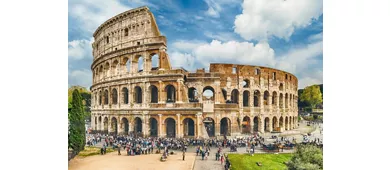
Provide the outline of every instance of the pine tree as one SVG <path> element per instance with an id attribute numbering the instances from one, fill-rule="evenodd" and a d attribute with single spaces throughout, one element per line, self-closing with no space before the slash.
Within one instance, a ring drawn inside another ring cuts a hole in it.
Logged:
<path id="1" fill-rule="evenodd" d="M 79 151 L 83 150 L 86 142 L 85 129 L 85 115 L 81 96 L 78 90 L 74 90 L 72 94 L 71 109 L 68 115 L 70 125 L 69 126 L 69 134 L 68 143 L 69 147 L 73 149 L 76 153 L 79 153 Z"/>

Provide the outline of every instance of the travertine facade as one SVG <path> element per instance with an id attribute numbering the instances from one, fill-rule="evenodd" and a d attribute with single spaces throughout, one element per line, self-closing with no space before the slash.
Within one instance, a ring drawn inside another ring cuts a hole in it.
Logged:
<path id="1" fill-rule="evenodd" d="M 281 131 L 289 130 L 297 127 L 298 110 L 297 105 L 297 90 L 298 80 L 293 74 L 267 67 L 244 65 L 211 63 L 209 72 L 199 68 L 194 74 L 182 68 L 173 69 L 170 64 L 169 57 L 166 52 L 166 38 L 161 36 L 153 15 L 147 7 L 140 7 L 120 14 L 108 20 L 99 27 L 94 34 L 93 53 L 94 58 L 91 67 L 93 72 L 92 99 L 92 126 L 94 130 L 100 132 L 125 134 L 137 132 L 145 136 L 193 137 L 216 136 L 224 135 L 233 136 L 243 133 Z M 202 93 L 206 91 L 212 92 L 212 97 L 207 97 Z"/>

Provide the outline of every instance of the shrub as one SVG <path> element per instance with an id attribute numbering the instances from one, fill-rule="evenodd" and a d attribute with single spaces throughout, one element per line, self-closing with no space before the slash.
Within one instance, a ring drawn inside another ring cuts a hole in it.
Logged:
<path id="1" fill-rule="evenodd" d="M 287 166 L 289 170 L 314 170 L 323 169 L 323 154 L 322 150 L 315 146 L 311 145 L 298 145 L 297 151 L 294 153 L 292 158 L 287 164 Z"/>

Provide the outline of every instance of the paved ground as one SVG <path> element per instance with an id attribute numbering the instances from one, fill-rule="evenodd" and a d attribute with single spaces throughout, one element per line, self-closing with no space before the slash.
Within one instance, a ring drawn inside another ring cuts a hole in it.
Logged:
<path id="1" fill-rule="evenodd" d="M 68 162 L 69 170 L 122 170 L 128 169 L 137 170 L 190 170 L 222 170 L 223 166 L 220 161 L 215 161 L 215 154 L 218 149 L 212 147 L 208 160 L 201 160 L 201 156 L 196 156 L 195 149 L 194 147 L 189 147 L 186 156 L 185 161 L 183 161 L 181 152 L 179 152 L 175 155 L 170 155 L 166 162 L 159 161 L 161 154 L 156 154 L 132 156 L 118 156 L 116 151 L 105 155 L 99 155 L 82 158 L 77 157 Z M 313 126 L 307 126 L 306 123 L 301 123 L 298 129 L 276 134 L 269 134 L 265 135 L 266 139 L 266 143 L 270 143 L 275 140 L 268 138 L 272 135 L 283 136 L 290 138 L 294 137 L 300 143 L 303 139 L 301 135 L 313 130 Z M 320 124 L 312 134 L 311 140 L 315 138 L 320 138 L 322 141 L 322 136 L 319 129 L 323 127 Z M 246 148 L 240 147 L 236 153 L 246 153 Z M 255 148 L 255 153 L 265 153 L 259 148 Z M 228 154 L 229 148 L 224 148 L 222 152 Z M 291 150 L 284 150 L 284 152 L 294 152 Z"/>

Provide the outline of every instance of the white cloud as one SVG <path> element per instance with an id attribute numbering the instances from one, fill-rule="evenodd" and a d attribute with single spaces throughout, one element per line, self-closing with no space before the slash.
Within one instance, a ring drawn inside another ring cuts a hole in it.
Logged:
<path id="1" fill-rule="evenodd" d="M 74 40 L 70 42 L 68 42 L 68 57 L 71 59 L 75 60 L 79 60 L 87 58 L 92 58 L 92 46 L 93 40 L 88 40 L 82 39 L 84 40 Z"/>
<path id="2" fill-rule="evenodd" d="M 194 40 L 192 41 L 191 41 L 180 40 L 176 41 L 172 44 L 173 48 L 181 51 L 190 51 L 195 48 L 204 44 L 208 44 L 206 42 Z"/>
<path id="3" fill-rule="evenodd" d="M 196 69 L 195 66 L 195 57 L 188 53 L 182 53 L 178 52 L 174 51 L 176 52 L 169 53 L 170 60 L 172 65 L 172 67 L 177 67 L 175 68 L 182 67 L 186 69 L 192 71 Z"/>
<path id="4" fill-rule="evenodd" d="M 244 0 L 243 5 L 242 3 L 243 10 L 242 14 L 236 16 L 235 23 L 235 32 L 245 39 L 248 40 L 265 40 L 270 37 L 274 36 L 288 40 L 296 28 L 302 28 L 310 25 L 313 19 L 317 19 L 322 13 L 322 0 Z"/>
<path id="5" fill-rule="evenodd" d="M 219 32 L 214 34 L 214 33 L 207 31 L 205 31 L 204 34 L 206 37 L 222 41 L 230 41 L 235 40 L 235 36 L 234 33 L 228 32 Z"/>
<path id="6" fill-rule="evenodd" d="M 85 87 L 89 88 L 91 86 L 92 82 L 92 73 L 91 71 L 86 69 L 81 69 L 83 70 L 74 70 L 69 72 L 68 78 L 69 86 L 79 85 Z"/>
<path id="7" fill-rule="evenodd" d="M 310 36 L 308 39 L 310 42 L 317 41 L 322 41 L 323 37 L 323 32 L 316 34 Z"/>
<path id="8" fill-rule="evenodd" d="M 223 9 L 222 6 L 236 5 L 236 4 L 240 3 L 240 1 L 234 0 L 204 0 L 208 6 L 208 10 L 204 13 L 207 15 L 215 18 L 219 18 L 220 17 L 220 13 Z"/>

